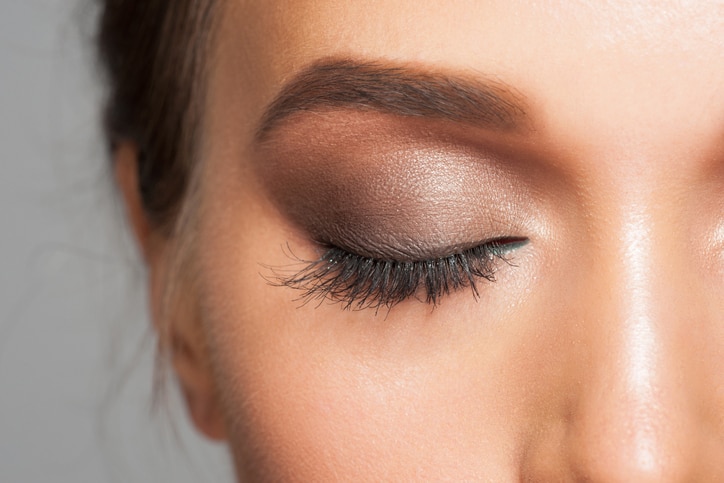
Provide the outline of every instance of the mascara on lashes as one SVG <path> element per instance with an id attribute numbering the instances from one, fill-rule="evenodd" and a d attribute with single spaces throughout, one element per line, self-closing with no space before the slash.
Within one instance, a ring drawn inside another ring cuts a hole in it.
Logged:
<path id="1" fill-rule="evenodd" d="M 286 274 L 278 269 L 273 269 L 274 278 L 269 280 L 273 285 L 288 287 L 302 292 L 301 298 L 305 303 L 314 300 L 342 303 L 343 309 L 390 308 L 412 297 L 436 307 L 441 299 L 464 288 L 469 288 L 476 299 L 479 295 L 477 281 L 481 279 L 494 283 L 499 260 L 510 263 L 507 253 L 527 243 L 527 239 L 510 239 L 493 240 L 467 250 L 436 259 L 416 261 L 404 261 L 366 258 L 332 246 L 318 260 L 303 262 L 303 269 Z"/>

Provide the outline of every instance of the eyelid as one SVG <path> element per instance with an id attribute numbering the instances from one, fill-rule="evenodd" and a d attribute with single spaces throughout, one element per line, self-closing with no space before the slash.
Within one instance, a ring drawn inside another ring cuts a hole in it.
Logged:
<path id="1" fill-rule="evenodd" d="M 481 223 L 485 225 L 484 234 L 505 235 L 511 227 L 523 229 L 536 206 L 530 202 L 534 190 L 529 181 L 529 150 L 513 149 L 500 139 L 423 120 L 391 120 L 378 114 L 368 120 L 367 115 L 317 120 L 286 130 L 285 138 L 257 150 L 253 166 L 267 196 L 284 216 L 313 237 L 322 236 L 332 242 L 347 241 L 331 232 L 330 227 L 352 233 L 424 240 L 439 245 L 468 242 L 479 236 Z"/>

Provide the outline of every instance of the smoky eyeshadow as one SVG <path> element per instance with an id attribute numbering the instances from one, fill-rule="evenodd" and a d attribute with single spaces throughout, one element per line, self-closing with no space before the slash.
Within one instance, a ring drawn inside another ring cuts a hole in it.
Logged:
<path id="1" fill-rule="evenodd" d="M 313 119 L 280 129 L 280 137 L 261 146 L 255 154 L 254 170 L 266 195 L 287 220 L 320 244 L 337 247 L 368 258 L 408 261 L 424 260 L 458 253 L 496 238 L 525 236 L 523 190 L 490 151 L 458 141 L 442 131 L 408 121 L 400 123 L 383 119 Z"/>

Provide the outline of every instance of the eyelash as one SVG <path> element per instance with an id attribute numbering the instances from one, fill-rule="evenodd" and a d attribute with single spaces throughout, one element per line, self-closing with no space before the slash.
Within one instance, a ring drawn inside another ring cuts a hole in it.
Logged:
<path id="1" fill-rule="evenodd" d="M 275 280 L 269 281 L 274 285 L 292 288 L 302 291 L 301 298 L 305 303 L 314 300 L 340 302 L 344 309 L 389 308 L 414 296 L 424 287 L 425 298 L 423 302 L 436 306 L 443 297 L 467 287 L 471 288 L 474 298 L 480 297 L 476 282 L 479 278 L 494 283 L 499 259 L 512 265 L 506 253 L 528 241 L 523 238 L 499 238 L 460 252 L 436 259 L 417 261 L 404 261 L 376 259 L 358 255 L 337 247 L 327 245 L 325 254 L 317 260 L 311 261 L 298 260 L 308 265 L 290 276 L 280 275 L 279 270 L 273 270 Z"/>

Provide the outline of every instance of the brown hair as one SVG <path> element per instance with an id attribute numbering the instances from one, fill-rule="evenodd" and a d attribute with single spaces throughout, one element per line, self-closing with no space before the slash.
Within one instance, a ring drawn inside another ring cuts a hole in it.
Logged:
<path id="1" fill-rule="evenodd" d="M 145 210 L 154 227 L 168 234 L 176 218 L 188 185 L 200 128 L 201 108 L 205 92 L 204 60 L 212 29 L 213 10 L 218 1 L 212 0 L 99 0 L 101 8 L 97 41 L 98 55 L 106 74 L 109 89 L 105 113 L 106 135 L 112 150 L 119 142 L 132 141 L 139 148 L 139 188 Z"/>

